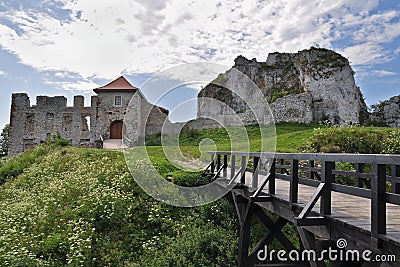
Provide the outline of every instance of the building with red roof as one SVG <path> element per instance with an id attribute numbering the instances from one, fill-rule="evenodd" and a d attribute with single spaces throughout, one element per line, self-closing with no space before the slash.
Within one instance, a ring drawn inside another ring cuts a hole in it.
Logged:
<path id="1" fill-rule="evenodd" d="M 105 85 L 92 90 L 97 94 L 91 97 L 91 107 L 84 107 L 84 96 L 74 96 L 74 106 L 67 106 L 67 99 L 63 96 L 50 97 L 46 96 L 38 96 L 36 105 L 31 105 L 28 95 L 24 93 L 12 94 L 12 100 L 10 126 L 10 138 L 9 155 L 15 155 L 30 149 L 47 140 L 53 134 L 59 132 L 62 137 L 70 140 L 71 145 L 78 147 L 102 147 L 103 142 L 109 139 L 120 139 L 126 146 L 130 147 L 143 144 L 146 136 L 159 133 L 165 122 L 170 124 L 167 109 L 150 104 L 139 89 L 131 84 L 125 77 L 122 76 Z"/>

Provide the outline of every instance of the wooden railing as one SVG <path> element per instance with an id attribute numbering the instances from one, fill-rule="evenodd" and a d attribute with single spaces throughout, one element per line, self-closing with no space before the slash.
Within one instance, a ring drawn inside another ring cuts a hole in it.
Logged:
<path id="1" fill-rule="evenodd" d="M 377 244 L 381 235 L 386 235 L 386 203 L 400 205 L 400 155 L 354 154 L 323 154 L 301 153 L 259 153 L 227 152 L 209 152 L 211 156 L 211 161 L 208 167 L 208 172 L 213 174 L 213 180 L 222 177 L 230 179 L 229 183 L 237 182 L 239 186 L 246 188 L 252 193 L 251 197 L 258 198 L 260 194 L 274 196 L 276 188 L 275 179 L 290 181 L 289 203 L 290 207 L 298 207 L 299 184 L 315 187 L 315 192 L 310 200 L 296 217 L 297 226 L 314 225 L 321 223 L 331 214 L 332 191 L 368 199 L 371 203 L 371 241 Z M 308 217 L 319 198 L 320 206 L 319 217 Z M 347 185 L 339 182 L 339 178 L 347 178 Z M 246 182 L 246 175 L 249 171 L 251 175 L 250 182 Z M 260 175 L 265 176 L 260 180 Z M 227 178 L 228 170 L 230 174 Z"/>

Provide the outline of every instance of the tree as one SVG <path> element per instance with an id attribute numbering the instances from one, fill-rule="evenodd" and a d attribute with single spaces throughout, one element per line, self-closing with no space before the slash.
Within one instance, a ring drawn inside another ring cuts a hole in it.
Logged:
<path id="1" fill-rule="evenodd" d="M 9 136 L 10 128 L 8 123 L 3 129 L 1 134 L 0 135 L 0 158 L 8 155 L 9 141 Z"/>

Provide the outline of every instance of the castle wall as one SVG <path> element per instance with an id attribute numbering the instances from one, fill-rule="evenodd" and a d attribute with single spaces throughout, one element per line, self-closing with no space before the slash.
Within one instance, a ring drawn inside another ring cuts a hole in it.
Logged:
<path id="1" fill-rule="evenodd" d="M 91 120 L 93 128 L 92 129 L 92 136 L 93 140 L 99 140 L 101 136 L 104 140 L 110 138 L 110 127 L 112 122 L 117 121 L 123 121 L 125 116 L 127 112 L 128 106 L 131 99 L 134 94 L 133 92 L 120 92 L 116 93 L 110 92 L 102 92 L 95 96 L 92 97 L 92 115 Z M 121 105 L 116 106 L 114 102 L 115 100 L 115 96 L 121 96 Z"/>
<path id="2" fill-rule="evenodd" d="M 84 107 L 84 96 L 75 96 L 73 106 L 67 106 L 67 99 L 62 96 L 51 97 L 43 96 L 37 96 L 37 104 L 31 106 L 29 96 L 24 93 L 12 95 L 12 100 L 10 124 L 10 142 L 9 155 L 16 155 L 32 148 L 44 142 L 53 134 L 59 132 L 63 138 L 70 140 L 71 145 L 77 147 L 101 147 L 101 140 L 109 139 L 111 124 L 116 121 L 122 121 L 124 126 L 123 131 L 124 143 L 130 147 L 144 143 L 145 135 L 160 133 L 164 121 L 168 121 L 169 131 L 173 131 L 174 127 L 169 121 L 167 115 L 158 108 L 148 102 L 138 90 L 134 92 L 100 92 L 95 96 L 91 96 L 91 107 Z M 121 105 L 116 105 L 115 96 L 121 96 Z M 143 130 L 146 125 L 146 134 Z"/>
<path id="3" fill-rule="evenodd" d="M 27 94 L 21 94 L 13 94 L 12 99 L 12 104 L 10 122 L 10 147 L 9 154 L 14 155 L 33 148 L 41 143 L 45 142 L 53 134 L 59 132 L 63 138 L 70 140 L 72 146 L 88 146 L 91 138 L 90 134 L 89 127 L 86 121 L 86 117 L 91 115 L 91 107 L 84 107 L 84 96 L 74 96 L 74 106 L 68 107 L 66 98 L 62 96 L 52 97 L 42 96 L 37 97 L 36 105 L 30 105 L 30 101 Z"/>

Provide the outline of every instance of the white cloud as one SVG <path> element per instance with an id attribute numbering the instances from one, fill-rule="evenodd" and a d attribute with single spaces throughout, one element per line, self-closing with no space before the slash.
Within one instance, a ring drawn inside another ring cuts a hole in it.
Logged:
<path id="1" fill-rule="evenodd" d="M 364 43 L 361 44 L 350 46 L 341 51 L 340 52 L 346 57 L 350 59 L 351 64 L 356 65 L 366 65 L 380 63 L 387 62 L 389 59 L 383 50 L 381 46 L 371 43 Z"/>
<path id="2" fill-rule="evenodd" d="M 55 82 L 51 80 L 46 80 L 45 83 L 53 86 L 58 89 L 62 89 L 68 91 L 72 91 L 90 93 L 95 88 L 99 87 L 99 85 L 89 80 L 76 81 L 72 82 L 61 82 L 59 81 Z"/>
<path id="3" fill-rule="evenodd" d="M 398 74 L 396 73 L 391 71 L 383 70 L 373 70 L 372 73 L 378 76 L 384 77 L 385 76 L 394 76 Z"/>
<path id="4" fill-rule="evenodd" d="M 395 55 L 399 55 L 400 53 L 400 46 L 399 48 L 395 49 L 394 53 Z"/>
<path id="5" fill-rule="evenodd" d="M 39 70 L 52 70 L 57 72 L 56 76 L 62 77 L 67 72 L 77 73 L 90 85 L 90 77 L 113 79 L 120 74 L 153 73 L 176 64 L 201 61 L 209 61 L 231 66 L 235 57 L 241 54 L 249 58 L 257 57 L 258 60 L 265 60 L 268 53 L 275 51 L 295 52 L 313 45 L 317 43 L 324 47 L 332 47 L 332 42 L 347 36 L 346 31 L 351 29 L 352 46 L 342 50 L 354 64 L 371 64 L 387 58 L 380 44 L 400 35 L 400 26 L 392 20 L 400 15 L 395 11 L 389 11 L 375 15 L 369 15 L 369 11 L 377 6 L 378 0 L 358 1 L 354 0 L 318 1 L 301 0 L 297 1 L 287 0 L 262 1 L 256 0 L 244 1 L 222 0 L 217 3 L 212 0 L 203 1 L 195 0 L 190 2 L 174 0 L 166 1 L 162 0 L 152 1 L 143 0 L 131 1 L 125 0 L 117 2 L 113 0 L 97 1 L 95 5 L 89 1 L 65 1 L 65 9 L 72 10 L 72 21 L 61 21 L 45 13 L 35 12 L 31 10 L 11 10 L 1 16 L 19 26 L 19 30 L 5 24 L 0 24 L 0 45 L 5 49 L 17 55 L 23 63 Z"/>
<path id="6" fill-rule="evenodd" d="M 6 72 L 2 70 L 0 70 L 0 76 L 6 76 Z"/>

